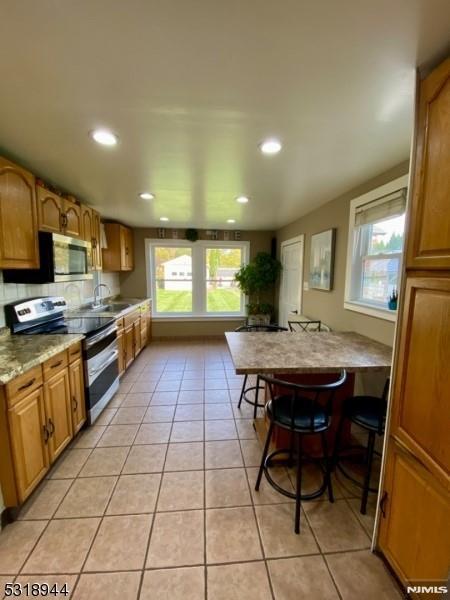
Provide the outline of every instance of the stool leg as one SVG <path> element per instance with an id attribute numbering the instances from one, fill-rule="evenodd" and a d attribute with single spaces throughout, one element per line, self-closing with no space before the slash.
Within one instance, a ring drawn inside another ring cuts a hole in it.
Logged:
<path id="1" fill-rule="evenodd" d="M 344 414 L 342 414 L 339 421 L 338 427 L 336 433 L 333 452 L 332 461 L 332 466 L 333 470 L 337 466 L 339 459 L 340 440 L 341 438 L 345 418 Z"/>
<path id="2" fill-rule="evenodd" d="M 246 374 L 244 378 L 244 379 L 241 392 L 240 397 L 238 404 L 238 409 L 240 408 L 244 394 L 245 392 L 248 375 Z"/>
<path id="3" fill-rule="evenodd" d="M 264 468 L 264 464 L 267 456 L 273 430 L 273 423 L 271 422 L 267 435 L 264 447 L 260 466 L 256 483 L 255 488 L 257 492 L 259 489 L 261 480 Z"/>
<path id="4" fill-rule="evenodd" d="M 369 433 L 367 451 L 367 461 L 365 478 L 364 480 L 362 497 L 360 510 L 361 514 L 366 514 L 367 503 L 370 484 L 370 482 L 374 450 L 375 438 L 375 432 L 371 431 Z"/>
<path id="5" fill-rule="evenodd" d="M 321 433 L 323 454 L 324 455 L 325 471 L 325 479 L 327 486 L 328 491 L 329 501 L 333 503 L 334 501 L 334 496 L 332 486 L 331 476 L 332 468 L 332 460 L 330 460 L 328 453 L 328 443 L 325 431 Z"/>
<path id="6" fill-rule="evenodd" d="M 257 417 L 258 402 L 259 394 L 259 387 L 260 383 L 259 374 L 256 379 L 255 401 L 254 408 L 254 417 L 253 415 L 254 421 Z"/>
<path id="7" fill-rule="evenodd" d="M 302 470 L 302 439 L 301 434 L 298 434 L 297 447 L 298 454 L 297 461 L 296 494 L 295 524 L 294 530 L 296 534 L 300 534 L 300 524 L 301 502 L 301 492 Z M 291 433 L 292 437 L 294 435 L 292 431 Z"/>

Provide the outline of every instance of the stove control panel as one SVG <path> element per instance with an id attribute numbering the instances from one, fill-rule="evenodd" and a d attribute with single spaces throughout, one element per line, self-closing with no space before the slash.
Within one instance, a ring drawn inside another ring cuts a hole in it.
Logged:
<path id="1" fill-rule="evenodd" d="M 67 304 L 64 297 L 38 297 L 15 302 L 11 304 L 5 305 L 5 317 L 7 325 L 10 326 L 16 323 L 25 323 L 37 319 L 41 319 L 45 317 L 51 317 L 60 313 L 67 309 Z"/>

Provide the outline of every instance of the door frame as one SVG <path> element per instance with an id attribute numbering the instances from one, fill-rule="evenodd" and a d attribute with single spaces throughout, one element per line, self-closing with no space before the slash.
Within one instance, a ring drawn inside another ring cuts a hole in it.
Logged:
<path id="1" fill-rule="evenodd" d="M 302 311 L 303 299 L 304 267 L 305 239 L 305 234 L 301 234 L 287 240 L 282 241 L 280 245 L 280 260 L 282 263 L 282 256 L 283 248 L 289 245 L 300 242 L 301 244 L 301 267 L 299 287 L 299 315 Z M 279 299 L 278 303 L 279 309 L 279 321 L 281 322 L 280 315 L 281 317 L 281 312 L 283 288 L 283 270 L 281 276 L 279 292 Z"/>

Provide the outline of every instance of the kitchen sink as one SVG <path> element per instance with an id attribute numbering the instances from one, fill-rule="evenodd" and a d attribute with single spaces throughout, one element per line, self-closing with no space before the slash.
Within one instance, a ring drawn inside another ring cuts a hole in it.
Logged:
<path id="1" fill-rule="evenodd" d="M 131 304 L 127 303 L 110 303 L 106 304 L 93 305 L 89 306 L 87 310 L 95 312 L 119 312 L 131 306 Z"/>

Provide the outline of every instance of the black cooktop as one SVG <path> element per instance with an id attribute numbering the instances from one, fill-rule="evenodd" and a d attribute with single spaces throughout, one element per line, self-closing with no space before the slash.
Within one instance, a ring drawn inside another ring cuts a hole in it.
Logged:
<path id="1" fill-rule="evenodd" d="M 60 319 L 52 321 L 48 321 L 22 332 L 26 334 L 82 334 L 88 337 L 100 331 L 109 325 L 114 323 L 114 318 L 108 317 L 69 317 L 71 318 Z"/>

